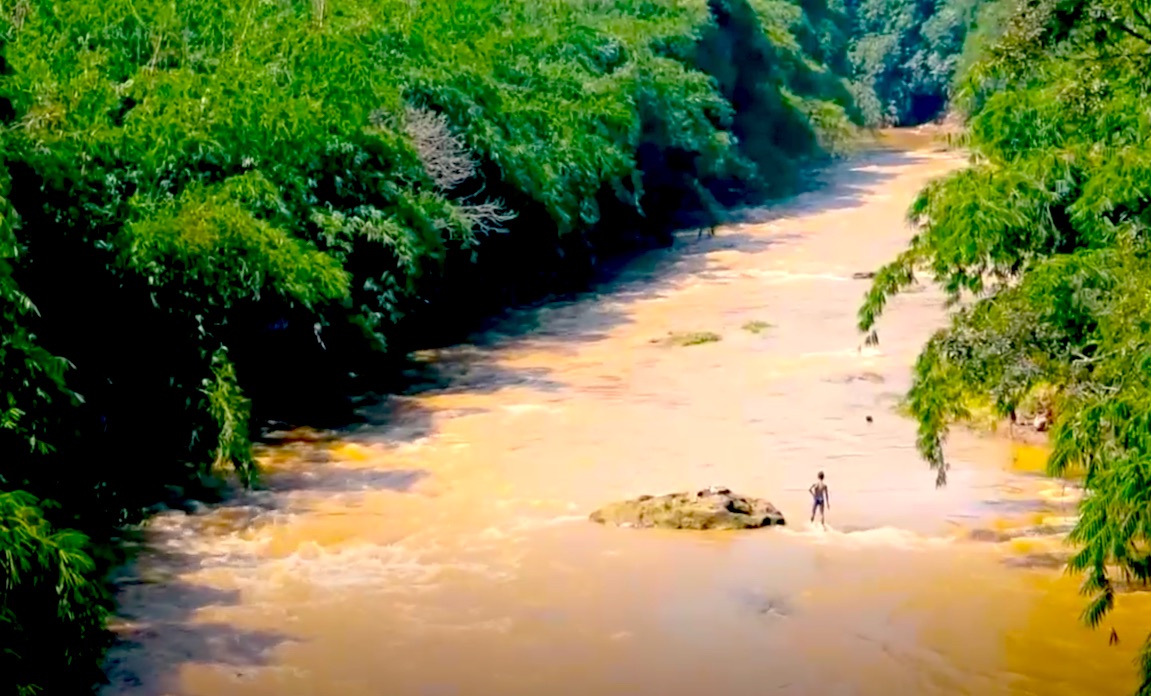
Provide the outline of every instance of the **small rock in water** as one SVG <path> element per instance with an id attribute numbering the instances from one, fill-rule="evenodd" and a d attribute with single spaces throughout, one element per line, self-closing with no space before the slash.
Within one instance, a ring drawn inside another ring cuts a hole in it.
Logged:
<path id="1" fill-rule="evenodd" d="M 264 434 L 265 439 L 278 444 L 301 443 L 318 443 L 329 442 L 335 439 L 335 433 L 328 431 L 323 431 L 304 426 L 283 430 L 279 429 L 270 430 Z"/>
<path id="2" fill-rule="evenodd" d="M 624 527 L 706 530 L 711 529 L 745 529 L 786 524 L 783 515 L 776 507 L 766 500 L 738 495 L 723 487 L 713 486 L 695 493 L 683 492 L 659 496 L 644 495 L 632 500 L 610 504 L 592 513 L 589 518 L 594 522 Z"/>
<path id="3" fill-rule="evenodd" d="M 787 617 L 793 613 L 793 607 L 786 597 L 751 590 L 736 592 L 736 600 L 746 608 L 759 615 L 779 617 Z"/>
<path id="4" fill-rule="evenodd" d="M 873 422 L 873 417 L 869 415 L 867 416 L 866 417 L 866 422 L 871 423 Z"/>
<path id="5" fill-rule="evenodd" d="M 1010 540 L 1010 536 L 994 530 L 988 529 L 975 529 L 970 531 L 969 538 L 974 541 L 983 542 L 1000 543 L 1004 541 Z"/>

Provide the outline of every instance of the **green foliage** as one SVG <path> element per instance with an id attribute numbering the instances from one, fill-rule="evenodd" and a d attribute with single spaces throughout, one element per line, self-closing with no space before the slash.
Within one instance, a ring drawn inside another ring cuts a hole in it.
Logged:
<path id="1" fill-rule="evenodd" d="M 948 327 L 932 337 L 917 362 L 908 404 L 919 423 L 919 449 L 945 483 L 946 467 L 941 445 L 951 425 L 969 419 L 971 403 L 990 403 L 1000 417 L 1010 417 L 1040 401 L 1055 415 L 1049 471 L 1054 476 L 1082 470 L 1086 493 L 1070 540 L 1079 547 L 1068 568 L 1084 575 L 1083 593 L 1091 598 L 1082 619 L 1094 627 L 1117 601 L 1112 573 L 1145 582 L 1151 578 L 1151 342 L 1151 188 L 1151 122 L 1144 105 L 1151 85 L 1146 68 L 1151 39 L 1148 3 L 1104 0 L 1012 0 L 989 7 L 986 16 L 1009 17 L 1001 29 L 973 34 L 986 45 L 970 46 L 959 89 L 970 120 L 971 167 L 929 185 L 909 213 L 920 229 L 907 250 L 879 272 L 860 312 L 860 329 L 872 332 L 888 298 L 912 282 L 916 272 L 927 272 L 946 289 L 957 308 Z M 1151 693 L 1151 651 L 1143 650 L 1141 693 Z"/>
<path id="2" fill-rule="evenodd" d="M 694 332 L 670 332 L 665 340 L 667 345 L 681 347 L 686 347 L 707 344 L 721 341 L 722 337 L 714 332 L 704 331 L 698 331 Z"/>
<path id="3" fill-rule="evenodd" d="M 285 301 L 313 310 L 326 302 L 337 301 L 348 295 L 350 279 L 336 258 L 318 251 L 312 244 L 258 216 L 249 199 L 260 197 L 275 202 L 278 192 L 258 173 L 237 176 L 212 190 L 193 183 L 174 200 L 162 202 L 141 219 L 129 220 L 116 242 L 123 250 L 122 268 L 146 278 L 149 286 L 180 296 L 197 309 L 218 307 L 224 310 L 248 298 L 259 300 L 263 293 L 279 293 Z M 220 257 L 238 259 L 235 263 L 219 264 Z"/>
<path id="4" fill-rule="evenodd" d="M 849 55 L 853 73 L 853 90 L 866 122 L 875 125 L 915 125 L 931 120 L 943 112 L 951 95 L 951 85 L 962 56 L 968 32 L 994 21 L 994 17 L 984 18 L 979 12 L 984 0 L 857 0 L 850 5 L 855 29 Z"/>
<path id="5" fill-rule="evenodd" d="M 0 644 L 5 648 L 0 654 L 0 667 L 5 678 L 0 693 L 16 696 L 71 692 L 70 686 L 96 683 L 100 678 L 100 657 L 107 642 L 103 622 L 110 608 L 109 598 L 101 585 L 91 581 L 97 567 L 86 551 L 87 539 L 78 532 L 57 530 L 43 517 L 38 499 L 24 492 L 0 493 Z"/>
<path id="6" fill-rule="evenodd" d="M 788 191 L 802 162 L 843 149 L 860 120 L 845 79 L 850 22 L 845 9 L 819 0 L 477 0 L 176 3 L 154 0 L 30 0 L 0 5 L 0 492 L 0 530 L 10 530 L 0 645 L 21 692 L 77 693 L 87 687 L 103 638 L 103 578 L 118 527 L 138 520 L 157 503 L 176 505 L 227 471 L 246 484 L 256 476 L 251 440 L 261 418 L 309 420 L 338 411 L 357 374 L 388 369 L 388 358 L 429 340 L 439 326 L 465 326 L 470 312 L 563 287 L 563 278 L 587 276 L 600 256 L 665 241 L 681 216 L 701 210 L 715 220 L 722 205 Z"/>
<path id="7" fill-rule="evenodd" d="M 719 90 L 733 107 L 732 132 L 761 173 L 775 178 L 768 186 L 789 185 L 796 163 L 789 150 L 804 152 L 814 150 L 815 136 L 813 129 L 793 103 L 789 103 L 779 86 L 786 80 L 789 63 L 800 61 L 798 44 L 782 26 L 761 25 L 763 14 L 747 3 L 718 0 L 712 3 L 718 20 L 701 39 L 697 60 L 707 73 L 714 76 Z M 773 34 L 788 41 L 777 47 L 769 38 Z M 798 13 L 798 8 L 789 6 Z"/>
<path id="8" fill-rule="evenodd" d="M 235 470 L 245 485 L 252 483 L 256 473 L 249 433 L 250 403 L 243 395 L 237 383 L 234 365 L 227 358 L 225 349 L 221 347 L 212 358 L 213 378 L 204 380 L 203 392 L 208 401 L 208 409 L 218 429 L 213 466 L 218 470 Z"/>
<path id="9" fill-rule="evenodd" d="M 52 450 L 43 431 L 45 424 L 29 414 L 30 409 L 46 407 L 56 398 L 71 396 L 64 385 L 65 361 L 44 350 L 27 327 L 27 320 L 35 315 L 37 310 L 30 300 L 20 289 L 13 276 L 13 263 L 21 252 L 16 236 L 17 216 L 7 197 L 11 181 L 6 169 L 0 168 L 0 364 L 5 368 L 0 374 L 0 393 L 5 398 L 0 404 L 0 435 L 6 447 L 13 447 L 29 453 L 46 454 Z M 20 483 L 8 480 L 0 469 L 0 483 Z"/>

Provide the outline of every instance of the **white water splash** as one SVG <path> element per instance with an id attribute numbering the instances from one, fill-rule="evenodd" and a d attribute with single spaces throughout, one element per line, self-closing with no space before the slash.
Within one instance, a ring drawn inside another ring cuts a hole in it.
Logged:
<path id="1" fill-rule="evenodd" d="M 802 529 L 785 528 L 782 533 L 811 540 L 819 544 L 832 544 L 853 547 L 879 547 L 901 549 L 915 549 L 940 546 L 952 543 L 954 539 L 947 537 L 930 537 L 917 534 L 908 530 L 894 527 L 882 527 L 862 530 L 840 531 L 829 525 L 812 524 Z"/>

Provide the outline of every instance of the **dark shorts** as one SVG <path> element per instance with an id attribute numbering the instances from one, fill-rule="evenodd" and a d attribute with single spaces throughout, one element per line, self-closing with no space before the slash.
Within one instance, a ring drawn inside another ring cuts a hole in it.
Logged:
<path id="1" fill-rule="evenodd" d="M 816 498 L 813 503 L 812 513 L 814 516 L 815 512 L 823 510 L 825 502 L 822 498 Z"/>

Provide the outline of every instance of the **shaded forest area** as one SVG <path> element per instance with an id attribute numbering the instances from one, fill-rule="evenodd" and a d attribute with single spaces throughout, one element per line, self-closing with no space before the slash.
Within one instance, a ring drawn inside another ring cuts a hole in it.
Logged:
<path id="1" fill-rule="evenodd" d="M 1151 116 L 1145 104 L 1151 87 L 1151 4 L 1143 0 L 998 0 L 981 10 L 987 18 L 974 33 L 956 83 L 955 106 L 967 119 L 972 166 L 929 185 L 909 212 L 920 230 L 907 250 L 878 274 L 859 316 L 862 330 L 872 332 L 888 299 L 913 283 L 917 272 L 941 282 L 956 303 L 949 327 L 932 337 L 917 361 L 908 405 L 919 422 L 919 448 L 945 483 L 947 468 L 941 445 L 952 425 L 990 416 L 1018 423 L 1050 424 L 1049 474 L 1079 477 L 1087 490 L 1070 538 L 1077 550 L 1068 567 L 1084 577 L 1082 592 L 1090 598 L 1082 618 L 1093 627 L 1114 607 L 1123 585 L 1144 586 L 1151 577 L 1151 251 Z M 1151 694 L 1151 640 L 1142 649 L 1140 694 Z"/>
<path id="2" fill-rule="evenodd" d="M 2 694 L 80 693 L 101 681 L 106 619 L 113 606 L 105 575 L 125 559 L 124 530 L 158 508 L 213 497 L 228 476 L 250 484 L 257 476 L 251 445 L 259 421 L 340 418 L 349 395 L 387 379 L 410 349 L 457 338 L 481 318 L 510 305 L 585 286 L 602 259 L 671 242 L 670 231 L 691 221 L 715 221 L 726 206 L 786 195 L 809 163 L 847 148 L 862 126 L 919 123 L 942 114 L 965 37 L 977 16 L 974 1 L 879 0 L 840 5 L 824 0 L 244 0 L 232 3 L 175 3 L 158 0 L 0 0 L 0 669 Z"/>

